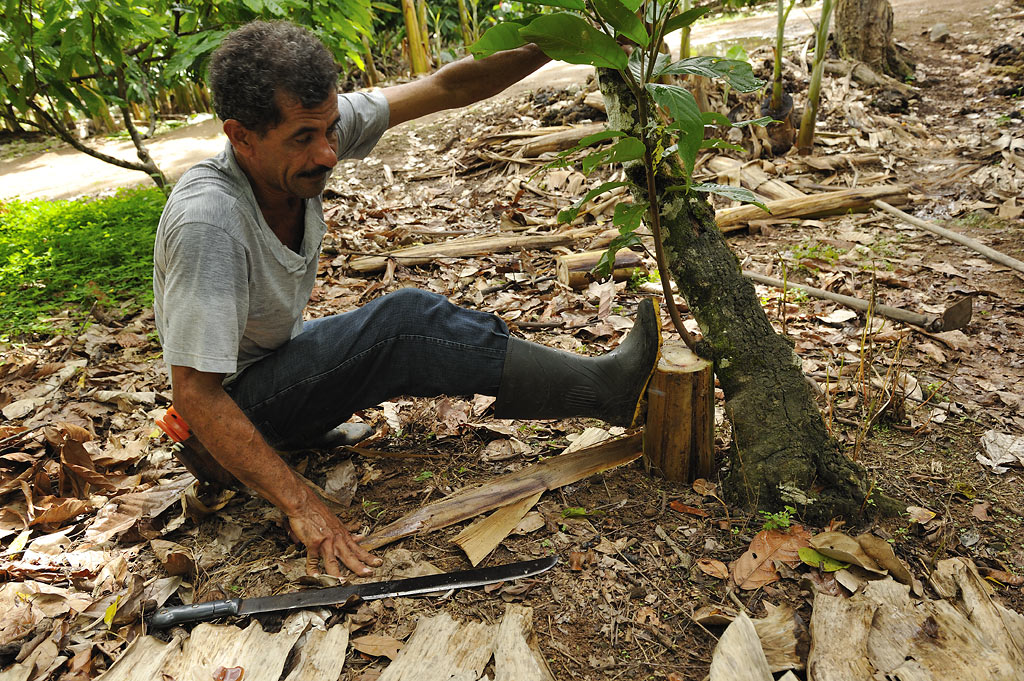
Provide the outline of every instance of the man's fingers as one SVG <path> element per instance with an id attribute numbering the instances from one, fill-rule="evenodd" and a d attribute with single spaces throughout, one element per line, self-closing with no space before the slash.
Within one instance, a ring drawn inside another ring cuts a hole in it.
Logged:
<path id="1" fill-rule="evenodd" d="M 376 566 L 381 565 L 383 561 L 379 558 L 375 556 L 368 550 L 358 543 L 364 537 L 353 535 L 349 535 L 348 547 L 362 563 L 369 565 Z"/>

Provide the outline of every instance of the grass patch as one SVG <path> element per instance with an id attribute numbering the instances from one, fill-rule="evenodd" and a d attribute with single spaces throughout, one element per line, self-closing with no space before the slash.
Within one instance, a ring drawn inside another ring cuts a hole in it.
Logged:
<path id="1" fill-rule="evenodd" d="M 111 197 L 96 200 L 52 201 L 47 200 L 0 202 L 0 339 L 8 340 L 27 333 L 53 334 L 60 331 L 54 320 L 48 318 L 68 308 L 73 313 L 86 311 L 96 301 L 107 307 L 119 306 L 130 312 L 152 304 L 152 253 L 157 224 L 166 198 L 158 188 L 121 190 Z"/>

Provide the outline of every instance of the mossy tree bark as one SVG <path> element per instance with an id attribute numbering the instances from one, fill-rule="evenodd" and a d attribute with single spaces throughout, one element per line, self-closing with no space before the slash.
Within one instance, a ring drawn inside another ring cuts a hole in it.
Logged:
<path id="1" fill-rule="evenodd" d="M 914 76 L 914 65 L 897 50 L 893 40 L 893 11 L 889 0 L 837 0 L 835 12 L 835 37 L 838 50 L 843 58 L 863 62 L 877 72 L 882 72 L 901 80 Z"/>
<path id="2" fill-rule="evenodd" d="M 739 503 L 776 511 L 788 504 L 801 508 L 806 519 L 823 521 L 835 516 L 853 517 L 861 512 L 869 495 L 877 505 L 865 468 L 848 459 L 828 433 L 790 341 L 775 333 L 757 298 L 752 283 L 742 275 L 740 265 L 715 223 L 714 211 L 702 193 L 667 190 L 684 182 L 678 169 L 665 162 L 657 173 L 655 202 L 660 205 L 662 237 L 669 270 L 704 333 L 697 352 L 712 360 L 726 399 L 726 410 L 733 428 L 730 472 L 725 484 L 728 495 Z M 644 139 L 638 125 L 637 102 L 616 71 L 599 69 L 600 86 L 606 102 L 610 127 Z M 625 168 L 635 198 L 649 201 L 644 167 L 638 162 Z"/>

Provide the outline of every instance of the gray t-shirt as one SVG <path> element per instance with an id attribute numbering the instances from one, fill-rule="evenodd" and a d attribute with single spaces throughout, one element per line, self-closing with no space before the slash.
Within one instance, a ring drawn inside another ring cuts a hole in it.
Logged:
<path id="1" fill-rule="evenodd" d="M 235 374 L 283 345 L 302 329 L 302 312 L 314 286 L 320 248 L 326 230 L 321 197 L 305 200 L 305 228 L 300 253 L 283 245 L 264 220 L 249 183 L 229 143 L 222 153 L 189 169 L 177 183 L 166 204 L 157 231 L 154 255 L 154 311 L 167 365 L 187 366 L 205 372 Z M 387 101 L 380 92 L 339 94 L 339 158 L 361 158 L 368 154 L 388 126 L 390 113 Z"/>

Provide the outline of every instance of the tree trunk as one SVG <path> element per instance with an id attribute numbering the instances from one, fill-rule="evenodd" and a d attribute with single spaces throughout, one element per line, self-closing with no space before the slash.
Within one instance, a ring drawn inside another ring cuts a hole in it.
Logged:
<path id="1" fill-rule="evenodd" d="M 901 80 L 914 76 L 914 65 L 897 51 L 892 39 L 893 25 L 893 12 L 889 0 L 837 0 L 835 12 L 835 39 L 841 56 L 845 59 L 864 62 L 875 71 L 882 72 Z"/>
<path id="2" fill-rule="evenodd" d="M 739 263 L 715 223 L 714 211 L 702 193 L 667 190 L 681 184 L 681 173 L 664 162 L 656 179 L 663 240 L 671 274 L 704 333 L 697 352 L 712 360 L 726 399 L 726 410 L 733 429 L 730 470 L 724 486 L 733 501 L 775 511 L 787 505 L 799 506 L 808 520 L 825 520 L 835 516 L 857 516 L 869 499 L 882 506 L 887 500 L 873 493 L 864 468 L 845 457 L 837 442 L 830 438 L 790 341 L 775 333 L 750 282 L 743 276 Z M 637 104 L 617 72 L 599 68 L 599 82 L 606 101 L 610 127 L 643 138 L 637 122 Z M 648 201 L 644 168 L 638 162 L 625 168 L 636 199 Z"/>

